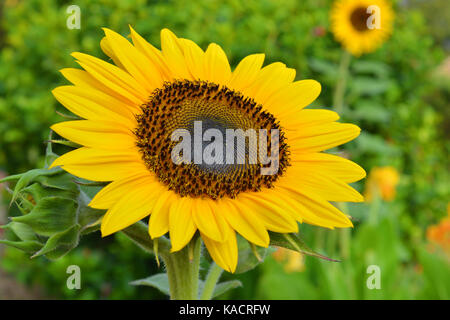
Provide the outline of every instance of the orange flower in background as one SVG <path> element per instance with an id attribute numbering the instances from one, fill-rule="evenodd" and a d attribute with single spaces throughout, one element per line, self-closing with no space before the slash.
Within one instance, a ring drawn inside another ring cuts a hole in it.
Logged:
<path id="1" fill-rule="evenodd" d="M 430 226 L 427 229 L 427 237 L 428 241 L 432 243 L 436 247 L 443 249 L 446 254 L 450 256 L 450 202 L 447 206 L 447 216 L 441 220 L 439 224 Z"/>
<path id="2" fill-rule="evenodd" d="M 280 247 L 272 254 L 275 260 L 283 264 L 285 271 L 289 273 L 294 272 L 301 272 L 305 270 L 304 259 L 304 255 L 298 252 L 283 248 Z"/>
<path id="3" fill-rule="evenodd" d="M 386 201 L 390 201 L 394 199 L 396 194 L 396 187 L 399 181 L 400 177 L 398 172 L 395 168 L 390 166 L 384 167 L 376 167 L 372 169 L 367 180 L 364 194 L 367 201 L 371 201 L 376 193 L 381 198 Z"/>

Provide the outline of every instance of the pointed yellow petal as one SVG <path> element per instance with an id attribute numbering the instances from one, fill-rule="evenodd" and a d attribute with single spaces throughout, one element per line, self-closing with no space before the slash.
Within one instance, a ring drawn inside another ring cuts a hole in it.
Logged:
<path id="1" fill-rule="evenodd" d="M 172 247 L 170 252 L 175 252 L 180 250 L 186 246 L 189 242 L 193 236 L 197 229 L 193 221 L 192 214 L 192 206 L 193 202 L 191 198 L 183 197 L 171 205 L 170 209 L 169 222 L 170 236 Z"/>
<path id="2" fill-rule="evenodd" d="M 94 197 L 89 204 L 90 207 L 98 209 L 106 209 L 110 208 L 122 198 L 126 194 L 130 192 L 136 186 L 141 182 L 146 180 L 142 179 L 150 176 L 151 181 L 152 177 L 151 173 L 143 171 L 138 173 L 122 179 L 114 181 L 109 184 L 100 190 Z M 154 177 L 152 178 L 156 181 Z"/>
<path id="3" fill-rule="evenodd" d="M 353 225 L 346 215 L 321 197 L 316 195 L 302 193 L 301 189 L 290 186 L 282 186 L 276 185 L 280 188 L 284 189 L 289 196 L 297 201 L 297 206 L 301 208 L 300 211 L 304 218 L 304 222 L 321 226 L 333 229 L 335 227 L 352 227 Z"/>
<path id="4" fill-rule="evenodd" d="M 112 49 L 108 40 L 106 37 L 103 37 L 100 43 L 100 46 L 102 50 L 106 55 L 112 59 L 115 65 L 125 70 L 124 66 L 123 66 L 118 58 Z"/>
<path id="5" fill-rule="evenodd" d="M 156 201 L 155 205 L 153 208 L 149 223 L 149 233 L 152 239 L 160 237 L 165 234 L 169 231 L 169 223 L 170 207 L 174 202 L 179 201 L 179 197 L 171 190 L 166 190 L 168 191 L 163 192 L 160 197 Z"/>
<path id="6" fill-rule="evenodd" d="M 67 153 L 54 160 L 50 168 L 60 166 L 73 175 L 93 181 L 112 181 L 124 178 L 143 171 L 148 171 L 140 158 L 138 151 L 123 151 L 103 150 L 83 147 Z"/>
<path id="7" fill-rule="evenodd" d="M 252 98 L 258 103 L 264 106 L 266 102 L 271 96 L 273 94 L 286 86 L 291 83 L 294 79 L 296 73 L 294 69 L 287 68 L 283 63 L 276 62 L 269 65 L 260 70 L 258 74 L 257 79 L 253 82 L 251 86 L 242 90 L 243 94 Z"/>
<path id="8" fill-rule="evenodd" d="M 64 77 L 77 87 L 90 89 L 102 92 L 114 98 L 119 101 L 123 104 L 128 108 L 134 111 L 139 111 L 138 105 L 132 100 L 128 99 L 117 92 L 106 86 L 102 83 L 89 74 L 87 71 L 79 69 L 71 68 L 65 68 L 60 70 Z"/>
<path id="9" fill-rule="evenodd" d="M 61 136 L 69 140 L 82 145 L 101 149 L 118 150 L 134 148 L 136 147 L 136 140 L 131 130 L 123 126 L 119 123 L 110 121 L 102 121 L 81 120 L 77 121 L 69 121 L 55 124 L 50 128 Z"/>
<path id="10" fill-rule="evenodd" d="M 259 246 L 266 247 L 269 245 L 270 239 L 267 230 L 257 217 L 247 206 L 243 205 L 239 202 L 232 199 L 222 199 L 218 200 L 217 207 L 220 213 L 228 222 L 232 227 L 235 230 L 242 236 L 249 241 Z"/>
<path id="11" fill-rule="evenodd" d="M 214 201 L 209 199 L 193 199 L 193 207 L 192 214 L 194 222 L 199 230 L 210 238 L 215 241 L 222 242 L 226 241 L 230 233 L 230 229 L 227 223 L 223 218 L 223 217 L 215 213 L 212 208 Z M 213 207 L 216 209 L 216 206 Z"/>
<path id="12" fill-rule="evenodd" d="M 225 53 L 220 46 L 214 43 L 211 43 L 206 50 L 205 54 L 204 63 L 205 61 L 204 69 L 204 73 L 205 79 L 214 83 L 221 84 L 226 84 L 230 80 L 231 74 L 231 69 L 227 57 Z"/>
<path id="13" fill-rule="evenodd" d="M 193 79 L 202 80 L 206 80 L 205 71 L 205 54 L 201 48 L 196 44 L 192 41 L 187 39 L 179 39 L 183 45 L 184 53 L 187 66 Z"/>
<path id="14" fill-rule="evenodd" d="M 155 89 L 159 87 L 163 84 L 163 80 L 158 70 L 149 59 L 138 50 L 126 39 L 117 33 L 104 27 L 103 29 L 107 39 L 112 50 L 126 70 L 150 93 Z"/>
<path id="15" fill-rule="evenodd" d="M 131 35 L 134 46 L 148 58 L 158 69 L 164 80 L 168 81 L 172 79 L 173 77 L 160 50 L 156 48 L 148 42 L 141 36 L 130 26 Z"/>
<path id="16" fill-rule="evenodd" d="M 284 233 L 289 232 L 298 232 L 298 226 L 295 220 L 291 215 L 285 212 L 282 208 L 278 206 L 274 203 L 262 198 L 256 193 L 241 193 L 236 197 L 237 201 L 241 202 L 249 208 L 258 217 L 268 230 Z"/>
<path id="17" fill-rule="evenodd" d="M 183 50 L 179 42 L 179 40 L 174 33 L 167 29 L 163 29 L 161 32 L 161 42 L 162 52 L 165 59 L 170 69 L 172 74 L 175 79 L 185 79 L 192 80 L 191 76 L 186 64 L 184 55 Z"/>
<path id="18" fill-rule="evenodd" d="M 361 194 L 344 182 L 331 176 L 326 176 L 317 170 L 315 171 L 305 171 L 297 167 L 290 167 L 286 173 L 286 176 L 281 178 L 277 183 L 283 185 L 298 186 L 302 193 L 310 194 L 310 193 L 319 195 L 327 201 L 334 201 L 341 202 L 339 201 L 352 202 L 362 202 L 364 199 Z"/>
<path id="19" fill-rule="evenodd" d="M 306 109 L 292 113 L 287 116 L 277 116 L 277 120 L 278 118 L 282 124 L 282 127 L 287 131 L 296 131 L 303 127 L 307 126 L 316 125 L 333 122 L 339 119 L 339 115 L 334 111 L 319 109 Z"/>
<path id="20" fill-rule="evenodd" d="M 352 161 L 346 159 L 335 155 L 324 153 L 307 153 L 301 154 L 291 153 L 291 160 L 294 166 L 306 172 L 315 170 L 343 181 L 349 183 L 363 179 L 367 175 L 364 169 Z"/>
<path id="21" fill-rule="evenodd" d="M 108 63 L 102 60 L 82 53 L 75 52 L 71 55 L 76 58 L 78 64 L 97 80 L 110 89 L 116 92 L 127 99 L 131 100 L 135 105 L 140 105 L 146 101 L 150 93 L 129 74 L 118 67 Z"/>
<path id="22" fill-rule="evenodd" d="M 292 153 L 311 153 L 326 150 L 338 146 L 354 139 L 360 134 L 360 128 L 355 125 L 346 123 L 339 123 L 335 122 L 333 123 L 327 123 L 322 125 L 310 126 L 302 128 L 295 132 L 290 132 L 287 134 Z"/>
<path id="23" fill-rule="evenodd" d="M 143 177 L 129 192 L 124 194 L 122 198 L 110 209 L 108 211 L 102 219 L 101 228 L 101 232 L 103 237 L 123 229 L 139 221 L 150 214 L 156 199 L 163 187 L 158 181 L 156 182 L 149 177 Z"/>
<path id="24" fill-rule="evenodd" d="M 227 85 L 230 88 L 237 91 L 241 91 L 251 85 L 256 79 L 263 64 L 265 56 L 264 54 L 253 54 L 246 57 L 240 61 L 238 65 L 233 72 L 231 77 Z"/>
<path id="25" fill-rule="evenodd" d="M 220 267 L 229 272 L 232 273 L 236 270 L 238 259 L 238 250 L 236 236 L 233 230 L 232 233 L 228 241 L 224 242 L 217 242 L 209 238 L 205 235 L 201 233 L 201 236 L 206 247 L 212 258 Z"/>
<path id="26" fill-rule="evenodd" d="M 320 83 L 314 80 L 302 80 L 289 84 L 272 95 L 263 105 L 270 111 L 273 111 L 277 116 L 285 114 L 290 114 L 298 112 L 310 104 L 319 96 L 321 89 Z"/>
<path id="27" fill-rule="evenodd" d="M 109 120 L 121 123 L 131 129 L 136 126 L 136 121 L 134 116 L 130 109 L 126 108 L 123 103 L 108 95 L 96 90 L 72 86 L 61 86 L 54 89 L 52 93 L 56 99 L 70 111 L 78 115 L 83 118 L 90 120 Z"/>

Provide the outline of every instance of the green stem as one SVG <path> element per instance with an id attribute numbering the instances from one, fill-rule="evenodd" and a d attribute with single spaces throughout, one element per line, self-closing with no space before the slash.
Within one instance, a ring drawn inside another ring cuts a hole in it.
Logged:
<path id="1" fill-rule="evenodd" d="M 215 287 L 221 275 L 222 275 L 223 269 L 213 262 L 208 272 L 207 277 L 204 283 L 204 286 L 202 294 L 200 299 L 203 300 L 208 300 L 212 299 Z"/>
<path id="2" fill-rule="evenodd" d="M 335 111 L 339 114 L 343 113 L 344 105 L 344 97 L 347 83 L 347 79 L 350 62 L 351 58 L 351 54 L 347 51 L 343 51 L 342 54 L 338 74 L 338 82 L 337 82 L 333 97 L 333 104 Z"/>
<path id="3" fill-rule="evenodd" d="M 160 254 L 165 264 L 169 282 L 170 298 L 173 300 L 198 300 L 198 290 L 199 268 L 201 245 L 200 238 L 197 237 L 192 240 L 191 244 L 178 252 Z M 189 246 L 193 246 L 194 247 L 192 260 L 190 260 L 190 250 Z"/>
<path id="4" fill-rule="evenodd" d="M 338 79 L 333 97 L 333 105 L 336 112 L 341 115 L 344 110 L 344 100 L 347 83 L 347 77 L 348 77 L 351 55 L 348 51 L 344 50 L 342 53 L 339 68 Z M 344 229 L 339 231 L 339 244 L 340 254 L 342 258 L 348 258 L 350 254 L 350 229 Z M 338 203 L 337 206 L 344 214 L 348 214 L 348 208 L 346 203 Z"/>

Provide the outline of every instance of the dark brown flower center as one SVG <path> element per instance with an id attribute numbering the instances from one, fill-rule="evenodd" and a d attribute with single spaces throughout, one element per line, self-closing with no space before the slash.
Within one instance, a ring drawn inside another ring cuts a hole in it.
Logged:
<path id="1" fill-rule="evenodd" d="M 249 191 L 258 191 L 263 187 L 272 187 L 273 183 L 285 170 L 289 163 L 289 150 L 284 134 L 274 116 L 264 110 L 253 100 L 224 86 L 202 81 L 177 80 L 166 84 L 153 92 L 148 102 L 141 107 L 142 113 L 137 116 L 138 125 L 135 131 L 137 143 L 145 163 L 168 188 L 183 196 L 199 197 L 206 196 L 216 199 L 226 196 L 233 198 L 240 192 Z M 270 166 L 275 166 L 276 170 L 269 174 L 261 174 L 261 170 Z M 181 162 L 179 158 L 190 155 L 191 162 Z M 178 154 L 173 152 L 182 144 L 186 147 Z M 257 135 L 257 144 L 251 144 L 253 133 Z M 174 138 L 174 133 L 183 132 L 182 138 Z M 260 154 L 264 154 L 268 157 L 263 161 Z M 268 158 L 272 159 L 270 163 L 266 162 Z M 237 140 L 244 139 L 242 144 Z"/>
<path id="2" fill-rule="evenodd" d="M 357 31 L 361 32 L 368 31 L 369 29 L 367 25 L 368 20 L 371 14 L 367 13 L 367 8 L 363 7 L 359 7 L 354 10 L 353 11 L 350 16 L 350 20 L 352 25 Z"/>

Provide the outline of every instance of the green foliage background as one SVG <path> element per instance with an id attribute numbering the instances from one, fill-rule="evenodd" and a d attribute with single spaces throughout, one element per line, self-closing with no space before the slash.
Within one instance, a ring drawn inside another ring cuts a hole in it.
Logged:
<path id="1" fill-rule="evenodd" d="M 282 265 L 271 258 L 252 271 L 238 276 L 245 286 L 230 292 L 223 298 L 302 299 L 345 299 L 450 298 L 450 278 L 448 264 L 441 255 L 428 252 L 425 236 L 426 227 L 437 222 L 445 215 L 450 196 L 449 175 L 449 75 L 443 77 L 436 69 L 448 53 L 442 48 L 449 36 L 438 22 L 440 12 L 450 12 L 447 1 L 436 1 L 439 13 L 417 6 L 407 7 L 395 2 L 396 20 L 392 37 L 377 51 L 352 61 L 342 120 L 355 123 L 363 129 L 362 136 L 344 147 L 345 152 L 368 171 L 375 166 L 393 165 L 402 175 L 396 199 L 389 203 L 355 205 L 349 206 L 350 214 L 358 219 L 348 244 L 339 231 L 328 231 L 306 226 L 301 227 L 307 241 L 314 249 L 344 261 L 340 265 L 307 257 L 304 272 L 286 274 Z M 297 70 L 297 79 L 313 78 L 322 83 L 322 94 L 312 107 L 332 108 L 332 97 L 338 76 L 337 71 L 342 50 L 330 32 L 328 15 L 332 0 L 163 1 L 127 0 L 72 1 L 6 0 L 1 3 L 0 38 L 0 169 L 8 173 L 15 173 L 41 166 L 50 124 L 63 120 L 56 112 L 60 107 L 50 93 L 52 89 L 66 82 L 58 72 L 61 68 L 77 66 L 69 54 L 75 50 L 107 59 L 98 46 L 103 34 L 101 27 L 108 27 L 127 36 L 129 23 L 152 43 L 159 45 L 159 31 L 166 26 L 180 36 L 194 40 L 204 48 L 212 41 L 223 46 L 233 67 L 246 55 L 258 52 L 266 53 L 266 63 L 280 61 Z M 117 236 L 116 241 L 103 240 L 96 234 L 82 242 L 82 246 L 54 264 L 42 258 L 31 261 L 23 253 L 8 248 L 0 265 L 27 285 L 36 284 L 43 286 L 49 295 L 64 298 L 163 298 L 154 289 L 130 287 L 127 283 L 157 270 L 152 259 L 140 253 L 124 238 Z M 85 290 L 73 291 L 65 289 L 65 267 L 77 263 L 85 272 Z M 369 264 L 381 265 L 383 286 L 381 290 L 368 290 L 365 284 L 367 276 L 366 269 Z M 67 7 L 73 3 L 81 7 L 81 30 L 70 30 L 66 27 Z M 364 181 L 354 186 L 362 191 Z"/>

